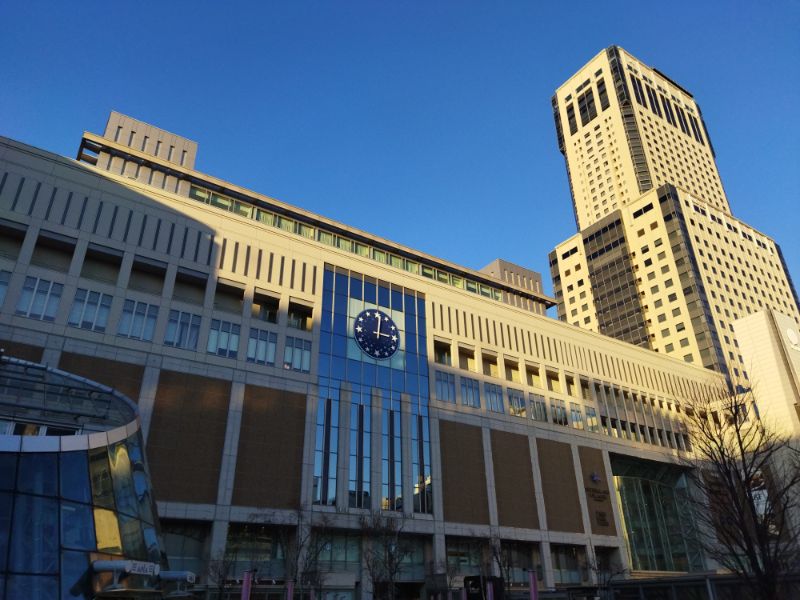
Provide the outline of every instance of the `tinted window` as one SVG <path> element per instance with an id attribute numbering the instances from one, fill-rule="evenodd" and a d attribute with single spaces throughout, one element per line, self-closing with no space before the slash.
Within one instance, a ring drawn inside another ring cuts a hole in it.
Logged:
<path id="1" fill-rule="evenodd" d="M 17 495 L 14 508 L 12 541 L 9 550 L 9 570 L 33 573 L 56 573 L 58 568 L 58 503 L 55 499 L 24 495 Z M 47 596 L 10 594 L 10 598 L 38 598 Z"/>
<path id="2" fill-rule="evenodd" d="M 52 453 L 25 453 L 20 455 L 17 487 L 18 491 L 51 496 L 57 495 L 57 455 Z"/>
<path id="3" fill-rule="evenodd" d="M 91 493 L 88 474 L 88 464 L 87 453 L 83 451 L 65 452 L 60 455 L 60 480 L 61 496 L 67 499 L 87 503 L 91 502 Z"/>

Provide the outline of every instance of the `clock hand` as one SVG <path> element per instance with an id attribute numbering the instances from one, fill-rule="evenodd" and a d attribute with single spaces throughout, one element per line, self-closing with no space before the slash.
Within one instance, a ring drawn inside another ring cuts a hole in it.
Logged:
<path id="1" fill-rule="evenodd" d="M 381 314 L 376 312 L 376 316 L 378 322 L 376 330 L 376 338 L 380 338 L 381 319 Z"/>

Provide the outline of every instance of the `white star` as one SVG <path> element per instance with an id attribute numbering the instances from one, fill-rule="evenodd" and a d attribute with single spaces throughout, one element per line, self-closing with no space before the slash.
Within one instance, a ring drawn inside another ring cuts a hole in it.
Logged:
<path id="1" fill-rule="evenodd" d="M 395 335 L 391 336 L 392 341 L 395 341 L 396 342 L 398 338 L 396 337 L 398 336 Z"/>
<path id="2" fill-rule="evenodd" d="M 357 332 L 360 332 L 364 329 L 360 326 L 357 326 L 356 329 Z"/>

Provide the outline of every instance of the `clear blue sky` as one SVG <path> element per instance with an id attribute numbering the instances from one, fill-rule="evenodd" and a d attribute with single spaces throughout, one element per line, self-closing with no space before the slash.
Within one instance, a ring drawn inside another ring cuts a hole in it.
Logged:
<path id="1" fill-rule="evenodd" d="M 547 252 L 575 232 L 565 166 L 557 149 L 550 105 L 553 89 L 602 48 L 617 43 L 691 90 L 701 105 L 717 154 L 719 169 L 735 215 L 779 241 L 795 281 L 800 284 L 800 6 L 799 2 L 388 2 L 41 2 L 8 0 L 0 5 L 0 133 L 74 158 L 82 130 L 101 133 L 112 108 L 199 142 L 198 169 L 426 252 L 477 269 L 499 256 L 542 272 L 550 291 Z"/>

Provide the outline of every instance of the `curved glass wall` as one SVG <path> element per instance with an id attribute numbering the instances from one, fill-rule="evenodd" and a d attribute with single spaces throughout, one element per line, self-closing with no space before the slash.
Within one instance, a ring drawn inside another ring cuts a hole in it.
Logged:
<path id="1" fill-rule="evenodd" d="M 140 569 L 153 575 L 127 575 L 116 584 L 133 592 L 125 597 L 153 597 L 162 560 L 156 514 L 135 406 L 117 393 L 42 366 L 1 358 L 0 363 L 0 418 L 7 432 L 56 430 L 62 432 L 71 424 L 75 435 L 0 435 L 0 598 L 25 598 L 50 599 L 91 598 L 115 585 L 112 572 L 94 572 L 91 565 L 98 560 L 140 560 Z M 135 417 L 130 423 L 115 427 L 122 415 Z M 103 413 L 109 418 L 111 427 L 101 431 Z"/>

